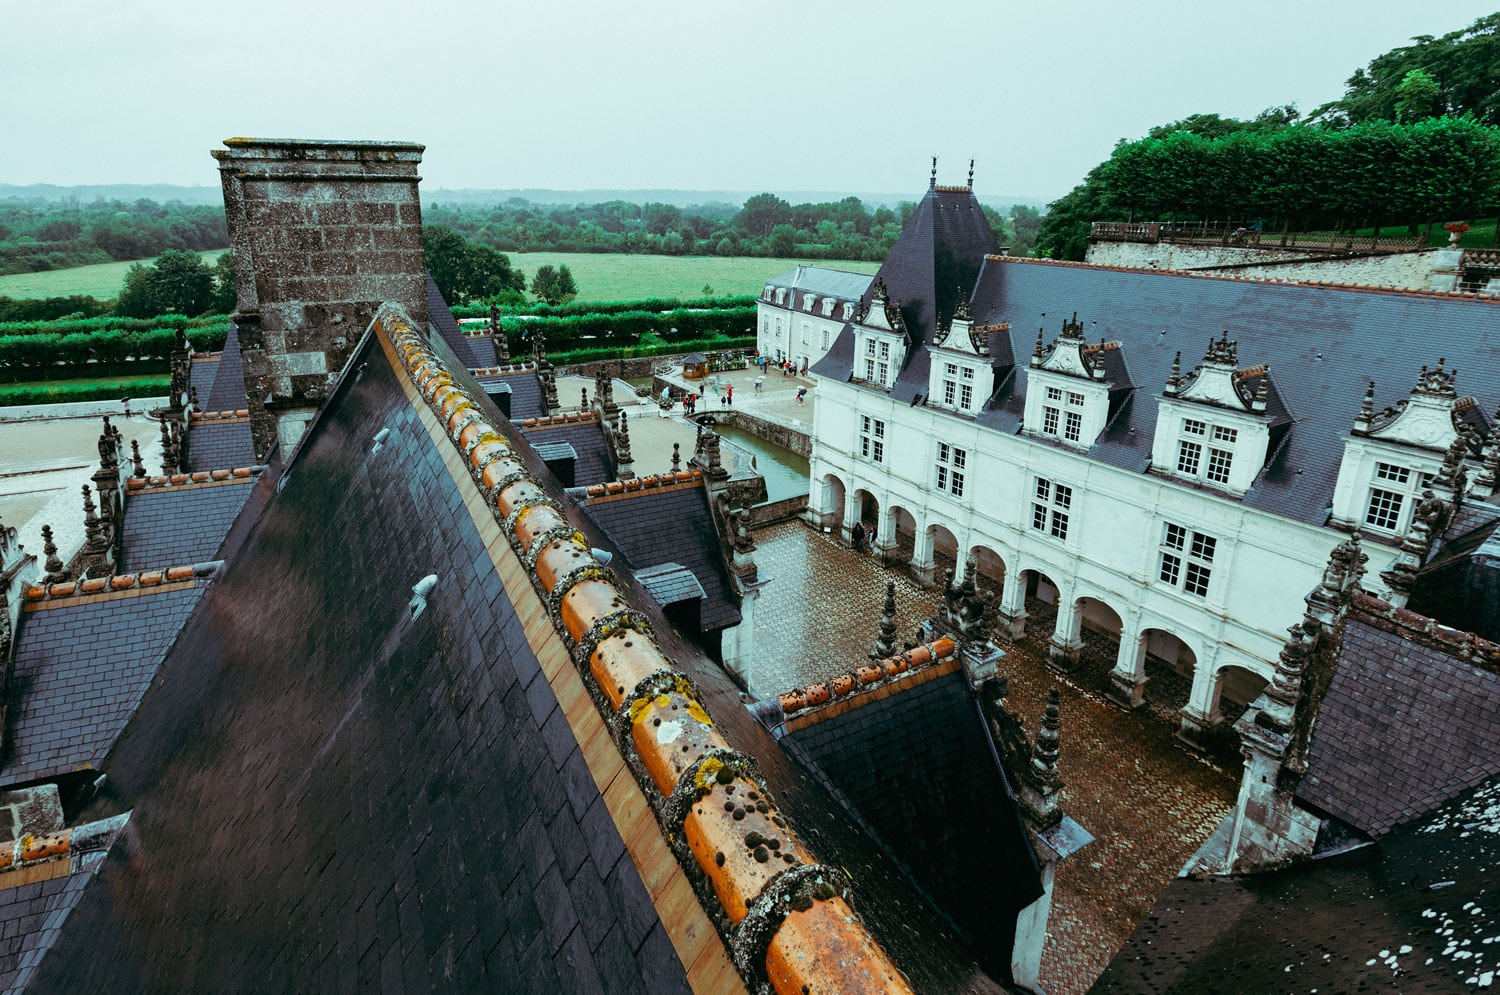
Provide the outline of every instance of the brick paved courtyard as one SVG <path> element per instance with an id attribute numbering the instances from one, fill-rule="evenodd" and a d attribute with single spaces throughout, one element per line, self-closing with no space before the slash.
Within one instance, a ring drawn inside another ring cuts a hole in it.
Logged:
<path id="1" fill-rule="evenodd" d="M 1059 867 L 1042 974 L 1042 985 L 1057 995 L 1085 992 L 1185 863 L 1229 810 L 1237 787 L 1237 772 L 1190 753 L 1175 741 L 1171 678 L 1153 671 L 1154 706 L 1129 715 L 1104 700 L 1102 680 L 1115 651 L 1104 638 L 1087 633 L 1084 659 L 1075 674 L 1065 679 L 1044 667 L 1039 646 L 1051 631 L 1048 606 L 1033 603 L 1027 638 L 1016 644 L 999 642 L 1008 654 L 1001 667 L 1010 680 L 1011 703 L 1034 730 L 1049 688 L 1057 685 L 1062 691 L 1061 772 L 1065 780 L 1064 810 L 1093 834 L 1097 841 Z M 760 670 L 748 676 L 753 688 L 769 694 L 835 675 L 863 661 L 876 636 L 886 579 L 897 581 L 898 637 L 909 640 L 918 622 L 934 613 L 940 598 L 898 571 L 890 570 L 796 521 L 770 527 L 756 534 L 761 575 L 772 578 L 757 607 L 755 637 Z"/>

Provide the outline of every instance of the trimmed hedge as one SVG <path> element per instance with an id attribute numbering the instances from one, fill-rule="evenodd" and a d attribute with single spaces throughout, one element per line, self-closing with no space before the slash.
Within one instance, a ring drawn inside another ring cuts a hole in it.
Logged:
<path id="1" fill-rule="evenodd" d="M 134 332 L 144 332 L 159 328 L 184 328 L 188 329 L 227 326 L 229 315 L 213 315 L 189 318 L 178 315 L 169 315 L 153 318 L 133 318 L 108 316 L 60 321 L 21 321 L 0 323 L 0 337 L 34 334 L 69 334 L 112 330 Z"/>
<path id="2" fill-rule="evenodd" d="M 101 366 L 119 374 L 121 364 L 166 363 L 175 345 L 177 325 L 138 331 L 111 328 L 99 330 L 58 333 L 0 334 L 0 373 L 13 381 L 50 379 L 102 374 Z M 192 326 L 186 329 L 188 339 L 197 351 L 216 351 L 222 349 L 228 330 L 225 324 L 214 327 Z M 59 322 L 56 327 L 66 328 L 85 322 Z"/>
<path id="3" fill-rule="evenodd" d="M 578 349 L 554 355 L 549 350 L 548 359 L 556 366 L 566 366 L 605 360 L 640 358 L 696 352 L 706 353 L 723 351 L 753 349 L 756 343 L 755 337 L 720 337 L 709 338 L 654 346 L 616 348 L 592 348 Z"/>
<path id="4" fill-rule="evenodd" d="M 610 314 L 589 314 L 571 317 L 528 320 L 512 317 L 502 318 L 500 324 L 509 341 L 512 354 L 525 351 L 529 336 L 539 331 L 546 336 L 549 352 L 583 348 L 619 349 L 637 341 L 645 334 L 652 333 L 669 343 L 722 335 L 743 337 L 753 334 L 756 316 L 754 306 L 704 311 L 681 309 L 665 312 L 628 311 Z"/>
<path id="5" fill-rule="evenodd" d="M 549 305 L 544 303 L 498 306 L 500 316 L 533 316 L 539 318 L 558 318 L 597 314 L 613 314 L 635 311 L 668 311 L 686 308 L 720 310 L 753 306 L 758 298 L 752 295 L 681 300 L 676 298 L 660 298 L 607 302 L 574 302 L 558 305 Z M 486 318 L 490 312 L 487 304 L 470 304 L 450 309 L 456 318 Z"/>
<path id="6" fill-rule="evenodd" d="M 34 384 L 0 385 L 0 406 L 27 405 L 86 401 L 132 397 L 153 397 L 164 396 L 170 391 L 170 379 L 165 377 L 158 380 L 136 380 L 128 384 L 105 382 L 48 386 Z"/>

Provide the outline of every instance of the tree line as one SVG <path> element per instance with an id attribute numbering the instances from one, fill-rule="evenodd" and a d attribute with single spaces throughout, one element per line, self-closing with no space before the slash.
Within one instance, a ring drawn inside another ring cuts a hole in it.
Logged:
<path id="1" fill-rule="evenodd" d="M 0 201 L 0 275 L 42 271 L 156 256 L 169 249 L 204 250 L 222 248 L 229 243 L 222 207 L 140 199 L 128 204 L 117 200 L 83 203 L 76 200 L 52 201 L 11 197 Z"/>
<path id="2" fill-rule="evenodd" d="M 1500 203 L 1500 13 L 1440 38 L 1424 36 L 1380 56 L 1348 79 L 1344 97 L 1318 108 L 1303 121 L 1294 104 L 1270 108 L 1250 121 L 1203 113 L 1152 129 L 1143 139 L 1118 142 L 1109 158 L 1090 171 L 1081 184 L 1051 205 L 1038 233 L 1037 251 L 1059 258 L 1082 259 L 1091 221 L 1200 221 L 1221 226 L 1260 225 L 1269 230 L 1342 230 L 1401 225 L 1414 232 L 1419 224 L 1490 216 Z"/>

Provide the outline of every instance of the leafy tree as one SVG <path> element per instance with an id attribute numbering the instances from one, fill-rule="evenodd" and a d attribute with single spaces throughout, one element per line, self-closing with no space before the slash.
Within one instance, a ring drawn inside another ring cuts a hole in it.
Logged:
<path id="1" fill-rule="evenodd" d="M 741 210 L 735 217 L 735 223 L 751 236 L 758 237 L 769 235 L 776 226 L 782 224 L 789 224 L 793 221 L 791 206 L 784 200 L 770 193 L 761 193 L 747 199 Z"/>
<path id="2" fill-rule="evenodd" d="M 796 229 L 790 224 L 779 224 L 774 227 L 770 234 L 769 249 L 771 256 L 782 257 L 789 257 L 796 253 Z"/>
<path id="3" fill-rule="evenodd" d="M 234 280 L 234 270 L 232 252 L 225 252 L 218 259 L 212 271 L 214 279 L 213 312 L 221 314 L 229 314 L 235 311 L 237 306 L 237 299 Z"/>
<path id="4" fill-rule="evenodd" d="M 557 305 L 572 300 L 577 294 L 577 288 L 571 273 L 566 265 L 555 267 L 543 264 L 536 272 L 531 283 L 531 291 L 534 296 L 550 305 Z"/>
<path id="5" fill-rule="evenodd" d="M 1426 35 L 1414 37 L 1411 44 L 1393 49 L 1373 59 L 1366 68 L 1356 70 L 1346 82 L 1345 96 L 1315 109 L 1311 119 L 1338 128 L 1375 120 L 1419 120 L 1397 109 L 1403 97 L 1402 88 L 1412 70 L 1421 70 L 1435 82 L 1438 91 L 1435 103 L 1424 107 L 1425 116 L 1472 114 L 1485 124 L 1500 124 L 1500 13 L 1483 16 L 1467 27 L 1436 38 Z"/>
<path id="6" fill-rule="evenodd" d="M 191 317 L 207 313 L 214 305 L 214 276 L 197 254 L 183 250 L 169 250 L 161 254 L 150 267 L 140 263 L 133 264 L 127 272 L 122 291 L 116 305 L 116 314 L 132 317 L 151 317 L 174 312 Z"/>
<path id="7" fill-rule="evenodd" d="M 525 291 L 525 275 L 512 268 L 509 257 L 490 246 L 471 243 L 455 231 L 440 225 L 423 225 L 423 246 L 427 268 L 447 303 L 455 306 L 508 291 Z"/>
<path id="8" fill-rule="evenodd" d="M 1395 115 L 1397 121 L 1408 122 L 1419 121 L 1435 115 L 1440 101 L 1439 89 L 1436 80 L 1423 69 L 1415 68 L 1408 71 L 1396 90 Z"/>

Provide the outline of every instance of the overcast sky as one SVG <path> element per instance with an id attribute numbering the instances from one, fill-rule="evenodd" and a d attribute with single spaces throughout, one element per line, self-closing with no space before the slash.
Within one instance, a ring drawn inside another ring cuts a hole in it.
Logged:
<path id="1" fill-rule="evenodd" d="M 425 143 L 424 187 L 921 191 L 931 154 L 940 155 L 940 182 L 960 183 L 973 155 L 977 194 L 1055 197 L 1073 186 L 1120 139 L 1199 111 L 1247 117 L 1270 105 L 1296 101 L 1305 112 L 1338 95 L 1351 71 L 1414 35 L 1458 30 L 1496 6 L 1455 0 L 1431 7 L 1408 0 L 1261 0 L 1237 3 L 1064 0 L 841 3 L 719 0 L 464 2 L 457 0 L 256 0 L 250 4 L 206 0 L 8 0 L 0 14 L 0 182 L 218 184 L 209 151 L 229 136 L 401 139 Z"/>

